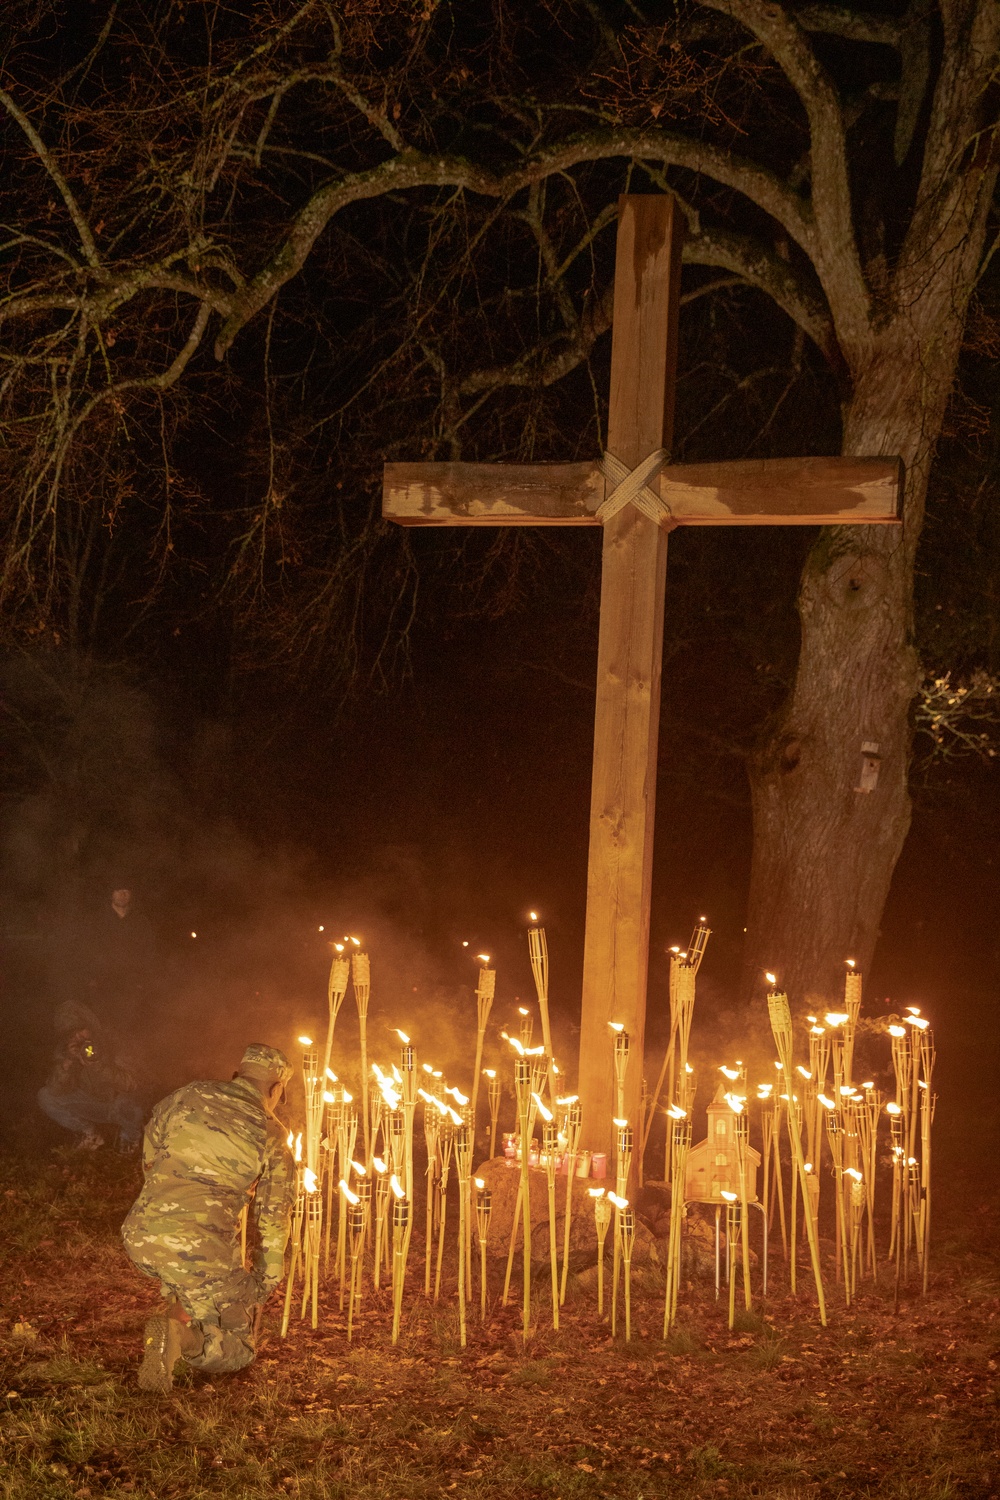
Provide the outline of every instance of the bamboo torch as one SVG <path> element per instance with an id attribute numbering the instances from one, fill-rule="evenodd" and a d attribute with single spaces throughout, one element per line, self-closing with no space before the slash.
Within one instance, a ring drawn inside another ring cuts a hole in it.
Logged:
<path id="1" fill-rule="evenodd" d="M 663 1337 L 667 1337 L 672 1323 L 676 1318 L 680 1279 L 683 1225 L 688 1156 L 692 1138 L 692 1121 L 688 1113 L 677 1105 L 671 1105 L 668 1111 L 668 1130 L 671 1136 L 671 1202 L 667 1259 L 664 1322 Z"/>
<path id="2" fill-rule="evenodd" d="M 489 955 L 478 955 L 484 963 L 479 972 L 479 980 L 476 992 L 477 1008 L 477 1041 L 471 1093 L 471 1113 L 474 1131 L 476 1125 L 479 1084 L 481 1073 L 485 1032 L 495 996 L 496 971 L 489 967 Z"/>
<path id="3" fill-rule="evenodd" d="M 736 1255 L 735 1247 L 740 1232 L 741 1208 L 738 1195 L 726 1190 L 721 1190 L 721 1195 L 726 1202 L 727 1209 L 726 1216 L 727 1259 L 728 1279 L 728 1328 L 733 1330 L 735 1319 Z"/>
<path id="4" fill-rule="evenodd" d="M 368 1085 L 367 1019 L 370 996 L 370 959 L 368 953 L 358 952 L 353 955 L 353 985 L 359 1020 L 363 1141 L 365 1166 L 370 1167 L 373 1145 L 371 1132 L 369 1092 Z"/>
<path id="5" fill-rule="evenodd" d="M 850 1208 L 850 1293 L 852 1299 L 856 1294 L 856 1290 L 860 1240 L 864 1219 L 866 1196 L 862 1173 L 855 1166 L 845 1169 L 849 1180 Z"/>
<path id="6" fill-rule="evenodd" d="M 444 1243 L 447 1214 L 447 1196 L 455 1137 L 454 1114 L 446 1105 L 446 1113 L 442 1120 L 439 1136 L 440 1170 L 438 1180 L 439 1230 L 434 1291 L 434 1302 L 439 1301 L 442 1274 Z"/>
<path id="7" fill-rule="evenodd" d="M 923 1247 L 922 1260 L 922 1289 L 925 1296 L 928 1290 L 929 1268 L 929 1243 L 931 1212 L 931 1130 L 935 1108 L 935 1097 L 932 1091 L 932 1083 L 935 1052 L 931 1031 L 925 1028 L 920 1035 L 921 1066 L 923 1075 L 921 1083 L 921 1158 L 922 1214 L 921 1226 Z"/>
<path id="8" fill-rule="evenodd" d="M 545 1158 L 548 1198 L 549 1240 L 553 1328 L 559 1330 L 559 1276 L 557 1254 L 555 1179 L 558 1148 L 558 1127 L 550 1113 L 538 1098 L 536 1102 L 543 1119 L 543 1137 L 542 1148 Z"/>
<path id="9" fill-rule="evenodd" d="M 393 1251 L 392 1284 L 393 1302 L 392 1343 L 398 1342 L 405 1275 L 409 1225 L 409 1204 L 398 1177 L 394 1173 L 390 1182 L 393 1199 L 392 1217 Z"/>
<path id="10" fill-rule="evenodd" d="M 350 1107 L 353 1102 L 351 1095 L 345 1090 L 343 1094 L 343 1103 L 339 1119 L 338 1142 L 338 1159 L 341 1178 L 348 1180 L 357 1134 L 357 1112 Z M 345 1298 L 348 1258 L 347 1227 L 347 1200 L 341 1195 L 339 1207 L 337 1264 L 339 1280 L 339 1308 L 343 1310 Z"/>
<path id="11" fill-rule="evenodd" d="M 439 1149 L 442 1116 L 445 1107 L 434 1097 L 421 1088 L 419 1092 L 424 1101 L 424 1129 L 427 1161 L 426 1169 L 425 1266 L 425 1297 L 430 1301 L 431 1294 L 434 1230 L 434 1212 L 438 1175 L 440 1166 Z"/>
<path id="12" fill-rule="evenodd" d="M 608 1200 L 604 1188 L 592 1188 L 587 1191 L 594 1203 L 595 1225 L 597 1240 L 597 1270 L 598 1310 L 599 1316 L 603 1316 L 604 1306 L 604 1256 L 606 1236 L 612 1215 L 612 1205 Z"/>
<path id="13" fill-rule="evenodd" d="M 351 1189 L 346 1179 L 342 1177 L 338 1185 L 341 1198 L 347 1207 L 347 1231 L 350 1243 L 349 1258 L 350 1267 L 348 1301 L 347 1336 L 349 1342 L 352 1337 L 354 1306 L 358 1272 L 358 1257 L 360 1250 L 360 1236 L 363 1230 L 363 1212 L 361 1208 L 359 1196 Z M 357 1237 L 354 1231 L 357 1226 Z"/>
<path id="14" fill-rule="evenodd" d="M 614 1068 L 616 1087 L 616 1118 L 623 1118 L 625 1111 L 625 1096 L 624 1091 L 630 1052 L 630 1037 L 623 1024 L 619 1022 L 610 1022 L 609 1025 L 614 1034 Z"/>
<path id="15" fill-rule="evenodd" d="M 618 1287 L 622 1248 L 621 1220 L 622 1204 L 627 1206 L 626 1187 L 630 1174 L 633 1150 L 633 1129 L 626 1120 L 616 1119 L 617 1135 L 617 1193 L 609 1196 L 615 1210 L 615 1230 L 613 1254 L 612 1327 L 612 1337 L 616 1331 Z"/>
<path id="16" fill-rule="evenodd" d="M 488 1101 L 490 1113 L 490 1137 L 489 1158 L 493 1159 L 495 1155 L 495 1144 L 499 1109 L 501 1097 L 501 1084 L 495 1069 L 484 1069 L 484 1073 L 488 1080 Z"/>
<path id="17" fill-rule="evenodd" d="M 789 1102 L 788 1119 L 794 1166 L 798 1173 L 801 1187 L 808 1239 L 819 1308 L 821 1324 L 826 1327 L 826 1313 L 819 1254 L 817 1230 L 812 1211 L 812 1204 L 807 1179 L 798 1122 L 793 1102 L 793 1084 L 792 1025 L 787 996 L 773 988 L 767 996 L 770 1022 L 783 1072 Z M 770 982 L 775 983 L 773 976 L 768 975 Z"/>
<path id="18" fill-rule="evenodd" d="M 531 1226 L 529 1160 L 531 1128 L 530 1117 L 532 1071 L 529 1059 L 518 1056 L 515 1060 L 515 1083 L 521 1135 L 521 1190 L 523 1258 L 522 1336 L 526 1343 L 529 1336 L 530 1322 L 531 1242 Z"/>
<path id="19" fill-rule="evenodd" d="M 492 1209 L 491 1192 L 482 1178 L 475 1178 L 475 1186 L 477 1191 L 476 1204 L 476 1216 L 480 1253 L 481 1286 L 480 1290 L 481 1312 L 481 1320 L 485 1323 L 487 1306 L 487 1249 Z"/>
<path id="20" fill-rule="evenodd" d="M 749 1216 L 748 1211 L 748 1155 L 749 1145 L 748 1122 L 744 1097 L 730 1093 L 725 1097 L 734 1115 L 735 1137 L 737 1153 L 740 1217 L 740 1244 L 745 1307 L 748 1312 L 752 1304 L 750 1278 L 748 1231 Z"/>
<path id="21" fill-rule="evenodd" d="M 631 1266 L 635 1236 L 635 1212 L 625 1201 L 625 1205 L 621 1210 L 620 1219 L 624 1273 L 625 1331 L 626 1342 L 631 1341 Z"/>
<path id="22" fill-rule="evenodd" d="M 373 1286 L 377 1290 L 380 1285 L 382 1264 L 386 1256 L 388 1198 L 390 1194 L 390 1179 L 387 1164 L 379 1157 L 373 1155 L 372 1164 L 376 1172 L 375 1185 L 375 1219 L 373 1277 Z"/>
<path id="23" fill-rule="evenodd" d="M 571 1096 L 565 1101 L 568 1106 L 566 1125 L 566 1145 L 567 1181 L 564 1220 L 564 1238 L 559 1301 L 561 1306 L 565 1301 L 570 1253 L 574 1179 L 582 1124 L 582 1107 L 577 1096 Z"/>
<path id="24" fill-rule="evenodd" d="M 287 1334 L 296 1275 L 302 1252 L 303 1225 L 305 1217 L 305 1190 L 301 1157 L 302 1135 L 295 1136 L 290 1132 L 288 1138 L 288 1144 L 296 1163 L 296 1194 L 289 1240 L 291 1251 L 281 1327 L 281 1337 L 285 1338 Z"/>
<path id="25" fill-rule="evenodd" d="M 614 1250 L 613 1261 L 615 1269 L 613 1275 L 611 1323 L 611 1332 L 613 1339 L 617 1332 L 618 1274 L 621 1264 L 623 1252 L 622 1222 L 624 1212 L 629 1208 L 629 1200 L 617 1193 L 609 1191 L 606 1198 L 613 1209 L 614 1218 L 613 1223 Z"/>
<path id="26" fill-rule="evenodd" d="M 329 944 L 333 955 L 328 980 L 328 1026 L 323 1063 L 323 1078 L 327 1077 L 330 1066 L 334 1031 L 338 1014 L 346 993 L 350 971 L 349 961 L 344 952 L 344 944 Z"/>
<path id="27" fill-rule="evenodd" d="M 466 1252 L 469 1235 L 468 1213 L 469 1187 L 474 1141 L 473 1125 L 462 1124 L 456 1133 L 455 1153 L 459 1192 L 458 1286 L 460 1333 L 460 1344 L 463 1349 L 467 1342 L 466 1315 L 466 1278 L 465 1274 Z"/>
<path id="28" fill-rule="evenodd" d="M 680 1068 L 682 1076 L 686 1070 L 688 1044 L 695 997 L 695 982 L 711 932 L 704 917 L 700 917 L 692 935 L 688 950 L 682 953 L 678 947 L 671 948 L 669 988 L 670 1022 L 669 1039 L 657 1083 L 649 1100 L 649 1107 L 644 1117 L 641 1141 L 643 1155 L 646 1148 L 656 1108 L 666 1080 L 668 1100 L 688 1110 L 689 1102 L 677 1087 L 678 1047 L 680 1051 Z M 671 1129 L 668 1124 L 666 1135 L 664 1177 L 666 1182 L 670 1182 L 672 1147 Z"/>
<path id="29" fill-rule="evenodd" d="M 542 1029 L 542 1036 L 547 1066 L 548 1085 L 550 1102 L 554 1100 L 557 1093 L 552 1045 L 548 997 L 549 965 L 546 935 L 544 927 L 532 926 L 528 933 L 530 962 L 538 1000 Z"/>

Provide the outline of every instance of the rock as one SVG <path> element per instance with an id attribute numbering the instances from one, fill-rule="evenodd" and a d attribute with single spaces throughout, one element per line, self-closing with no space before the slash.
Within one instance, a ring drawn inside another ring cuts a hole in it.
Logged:
<path id="1" fill-rule="evenodd" d="M 488 1255 L 506 1260 L 520 1180 L 520 1169 L 499 1156 L 475 1168 L 475 1175 L 483 1179 L 491 1190 L 492 1209 Z M 588 1193 L 589 1188 L 600 1185 L 592 1179 L 573 1178 L 569 1265 L 574 1274 L 597 1263 L 597 1243 L 593 1203 Z M 547 1262 L 549 1249 L 548 1186 L 546 1171 L 535 1168 L 528 1172 L 531 1221 L 532 1264 Z M 645 1224 L 637 1217 L 633 1265 L 660 1261 L 656 1238 Z M 555 1182 L 557 1249 L 560 1265 L 562 1260 L 567 1178 L 557 1175 Z M 612 1230 L 609 1226 L 605 1249 L 609 1257 L 612 1249 Z M 515 1243 L 520 1255 L 521 1235 L 519 1227 Z"/>

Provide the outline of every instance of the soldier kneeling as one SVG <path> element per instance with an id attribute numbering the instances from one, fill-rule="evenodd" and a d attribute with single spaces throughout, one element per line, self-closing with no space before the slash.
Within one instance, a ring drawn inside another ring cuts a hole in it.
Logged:
<path id="1" fill-rule="evenodd" d="M 179 1359 L 208 1372 L 230 1372 L 246 1367 L 255 1357 L 259 1313 L 264 1300 L 280 1281 L 294 1195 L 295 1167 L 274 1111 L 292 1071 L 284 1055 L 276 1048 L 254 1043 L 248 1047 L 231 1082 L 194 1082 L 174 1092 L 155 1107 L 143 1140 L 144 1187 L 121 1229 L 127 1253 L 140 1270 L 159 1280 L 167 1304 L 164 1314 L 147 1321 L 139 1386 L 164 1393 L 172 1388 L 174 1367 Z M 244 1266 L 239 1217 L 249 1203 L 249 1222 L 255 1228 L 252 1269 Z"/>

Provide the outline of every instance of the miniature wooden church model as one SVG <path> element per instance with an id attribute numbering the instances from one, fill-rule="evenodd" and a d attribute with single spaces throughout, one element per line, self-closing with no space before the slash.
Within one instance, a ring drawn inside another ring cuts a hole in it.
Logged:
<path id="1" fill-rule="evenodd" d="M 739 1194 L 740 1188 L 739 1149 L 737 1138 L 737 1115 L 726 1100 L 721 1083 L 713 1100 L 708 1106 L 708 1138 L 691 1148 L 688 1156 L 685 1200 L 689 1202 L 723 1203 L 723 1192 Z M 757 1173 L 761 1160 L 760 1153 L 747 1144 L 745 1148 L 746 1166 L 746 1195 L 748 1201 L 757 1201 Z"/>

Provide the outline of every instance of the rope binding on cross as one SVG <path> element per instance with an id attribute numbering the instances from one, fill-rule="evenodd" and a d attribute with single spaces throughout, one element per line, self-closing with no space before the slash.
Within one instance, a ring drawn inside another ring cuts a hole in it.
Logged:
<path id="1" fill-rule="evenodd" d="M 670 508 L 650 484 L 670 458 L 666 449 L 661 448 L 652 452 L 632 470 L 612 453 L 606 451 L 600 464 L 605 477 L 614 487 L 596 511 L 596 518 L 604 524 L 630 503 L 654 523 L 671 529 L 675 523 Z"/>

